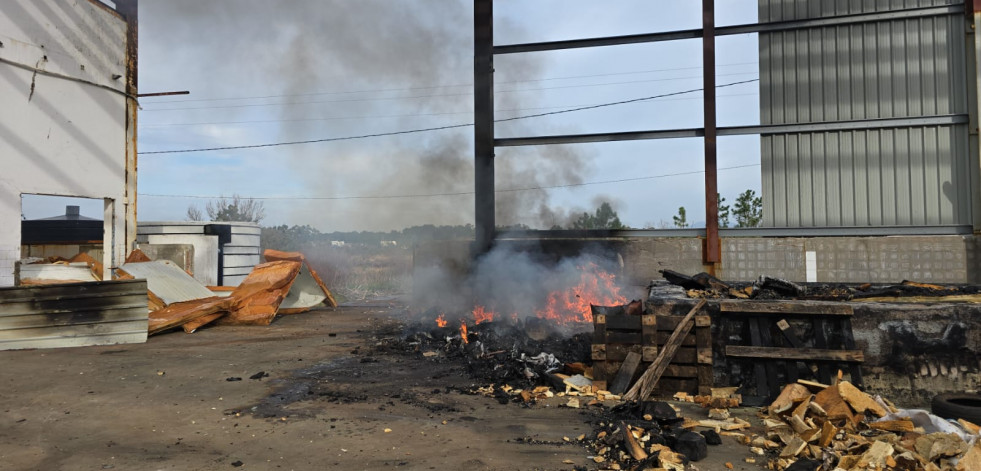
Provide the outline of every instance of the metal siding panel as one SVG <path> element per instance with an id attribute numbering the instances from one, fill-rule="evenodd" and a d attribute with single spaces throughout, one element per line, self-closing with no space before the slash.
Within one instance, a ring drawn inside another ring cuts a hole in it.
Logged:
<path id="1" fill-rule="evenodd" d="M 760 34 L 761 94 L 761 124 L 766 124 L 921 116 L 968 112 L 962 17 L 951 15 L 886 22 Z M 768 161 L 763 167 L 766 224 L 778 226 L 819 225 L 970 224 L 971 207 L 966 125 L 897 129 L 761 137 L 761 145 Z M 794 0 L 760 0 L 760 22 L 947 5 L 944 0 L 872 1 L 817 0 L 808 3 Z"/>
<path id="2" fill-rule="evenodd" d="M 9 288 L 0 288 L 0 350 L 24 348 L 48 348 L 74 346 L 145 342 L 147 335 L 148 303 L 146 282 L 141 280 L 127 280 Z"/>

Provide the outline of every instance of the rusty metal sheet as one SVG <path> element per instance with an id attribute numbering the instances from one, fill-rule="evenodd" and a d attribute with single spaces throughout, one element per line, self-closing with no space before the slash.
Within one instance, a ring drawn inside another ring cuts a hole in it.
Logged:
<path id="1" fill-rule="evenodd" d="M 162 309 L 149 313 L 149 320 L 148 333 L 151 335 L 181 326 L 204 317 L 227 312 L 233 304 L 233 300 L 229 298 L 213 297 L 198 299 L 174 303 Z M 199 324 L 195 328 L 204 324 Z"/>
<path id="2" fill-rule="evenodd" d="M 304 312 L 322 303 L 332 307 L 337 307 L 337 302 L 328 288 L 313 268 L 309 264 L 301 252 L 283 252 L 267 248 L 263 255 L 267 261 L 290 260 L 302 262 L 303 265 L 297 279 L 280 308 L 280 314 L 287 314 Z"/>
<path id="3" fill-rule="evenodd" d="M 282 302 L 285 298 L 296 278 L 302 265 L 301 261 L 279 260 L 261 264 L 255 267 L 245 280 L 235 289 L 229 299 L 235 304 L 232 311 L 226 316 L 218 320 L 219 325 L 268 325 L 276 315 Z"/>

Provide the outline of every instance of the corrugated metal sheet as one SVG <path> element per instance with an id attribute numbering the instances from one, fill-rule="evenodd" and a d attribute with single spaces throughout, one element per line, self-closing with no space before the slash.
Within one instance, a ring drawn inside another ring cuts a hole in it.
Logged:
<path id="1" fill-rule="evenodd" d="M 761 139 L 765 225 L 781 227 L 971 224 L 971 195 L 967 124 L 853 131 L 764 135 Z M 964 19 L 959 14 L 760 34 L 761 124 L 781 124 L 963 114 L 968 112 Z M 803 19 L 952 4 L 956 2 L 937 0 L 848 1 L 836 0 L 759 0 L 760 22 Z"/>
<path id="2" fill-rule="evenodd" d="M 0 350 L 34 348 L 47 348 L 145 342 L 147 337 L 148 311 L 147 285 L 145 280 L 126 280 L 10 288 L 0 288 Z"/>
<path id="3" fill-rule="evenodd" d="M 147 281 L 148 290 L 168 304 L 210 297 L 214 294 L 202 284 L 189 275 L 172 262 L 165 260 L 124 264 L 120 269 L 138 279 L 143 279 Z"/>

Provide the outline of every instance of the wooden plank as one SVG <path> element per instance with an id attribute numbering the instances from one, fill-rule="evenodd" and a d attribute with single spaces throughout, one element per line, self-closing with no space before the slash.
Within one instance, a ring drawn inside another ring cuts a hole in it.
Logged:
<path id="1" fill-rule="evenodd" d="M 643 315 L 641 331 L 642 333 L 642 339 L 644 346 L 656 346 L 657 338 L 656 317 L 652 315 Z M 644 361 L 653 361 L 656 356 L 656 352 L 653 357 Z"/>
<path id="2" fill-rule="evenodd" d="M 593 344 L 591 347 L 591 360 L 606 360 L 606 345 L 600 344 Z"/>
<path id="3" fill-rule="evenodd" d="M 814 341 L 816 348 L 821 349 L 828 349 L 827 332 L 827 324 L 824 318 L 814 318 L 812 322 Z M 818 363 L 818 380 L 823 383 L 827 384 L 831 384 L 831 367 L 826 363 Z"/>
<path id="4" fill-rule="evenodd" d="M 697 351 L 697 358 L 696 362 L 700 364 L 712 364 L 712 346 L 711 331 L 710 327 L 696 327 L 695 330 L 696 345 Z"/>
<path id="5" fill-rule="evenodd" d="M 657 330 L 670 332 L 675 330 L 680 322 L 684 319 L 684 316 L 656 316 L 656 322 Z M 695 316 L 696 326 L 699 327 L 703 327 L 712 325 L 710 316 L 705 315 Z"/>
<path id="6" fill-rule="evenodd" d="M 697 368 L 697 375 L 699 388 L 700 392 L 704 388 L 710 388 L 714 387 L 714 373 L 712 365 L 698 365 Z"/>
<path id="7" fill-rule="evenodd" d="M 692 365 L 680 365 L 672 363 L 665 367 L 662 377 L 696 378 L 698 377 L 698 370 L 696 366 Z"/>
<path id="8" fill-rule="evenodd" d="M 593 320 L 594 326 L 597 325 L 602 325 L 606 323 L 606 318 L 608 317 L 604 314 L 597 314 L 593 316 Z"/>
<path id="9" fill-rule="evenodd" d="M 645 362 L 652 362 L 656 359 L 658 351 L 658 347 L 655 345 L 644 345 L 642 348 L 642 360 Z"/>
<path id="10" fill-rule="evenodd" d="M 639 332 L 616 332 L 606 331 L 606 344 L 635 344 L 639 345 L 642 344 L 642 334 Z"/>
<path id="11" fill-rule="evenodd" d="M 853 307 L 842 303 L 813 301 L 805 302 L 771 301 L 723 301 L 719 303 L 720 313 L 743 314 L 751 313 L 756 314 L 804 315 L 843 316 L 853 316 Z"/>
<path id="12" fill-rule="evenodd" d="M 842 322 L 842 326 L 844 341 L 844 348 L 854 350 L 856 347 L 850 319 L 846 319 Z M 863 381 L 861 369 L 861 366 L 857 364 L 850 365 L 849 371 L 852 383 L 859 388 L 863 388 Z"/>
<path id="13" fill-rule="evenodd" d="M 695 347 L 679 347 L 674 357 L 671 362 L 673 364 L 686 364 L 693 365 L 698 363 L 697 350 Z"/>
<path id="14" fill-rule="evenodd" d="M 641 329 L 642 319 L 638 316 L 621 315 L 623 316 L 606 316 L 605 323 L 607 330 L 623 330 L 640 331 Z"/>
<path id="15" fill-rule="evenodd" d="M 767 370 L 764 362 L 757 361 L 753 363 L 754 373 L 754 377 L 756 384 L 756 394 L 759 396 L 769 396 L 769 391 Z M 751 317 L 748 322 L 751 340 L 751 345 L 758 347 L 762 345 L 762 340 L 759 331 L 759 321 L 758 317 Z"/>
<path id="16" fill-rule="evenodd" d="M 682 341 L 693 327 L 692 319 L 697 311 L 704 307 L 707 302 L 703 299 L 698 302 L 678 325 L 671 337 L 659 353 L 657 358 L 628 392 L 624 396 L 624 400 L 640 400 L 649 396 L 654 389 L 660 377 L 667 367 Z"/>
<path id="17" fill-rule="evenodd" d="M 634 352 L 631 352 L 622 363 L 616 376 L 613 381 L 609 386 L 609 391 L 617 395 L 621 395 L 629 388 L 642 359 L 641 355 Z"/>
<path id="18" fill-rule="evenodd" d="M 615 344 L 605 345 L 605 360 L 610 361 L 621 361 L 625 360 L 628 354 L 632 352 L 638 353 L 642 353 L 642 346 L 635 344 L 628 345 L 622 344 L 621 345 Z"/>
<path id="19" fill-rule="evenodd" d="M 769 390 L 768 397 L 775 397 L 780 393 L 780 389 L 777 374 L 779 370 L 787 371 L 786 361 L 766 361 L 765 366 Z M 761 318 L 757 317 L 760 337 L 761 345 L 765 347 L 774 347 L 772 336 L 771 327 L 772 324 Z"/>
<path id="20" fill-rule="evenodd" d="M 668 396 L 669 397 L 678 392 L 686 392 L 690 394 L 698 394 L 699 388 L 697 379 L 693 378 L 681 378 L 663 377 L 658 382 L 655 390 L 659 395 Z"/>
<path id="21" fill-rule="evenodd" d="M 603 344 L 607 343 L 606 336 L 606 327 L 605 323 L 594 323 L 593 339 L 592 344 Z"/>
<path id="22" fill-rule="evenodd" d="M 690 334 L 683 337 L 681 345 L 686 346 L 697 346 L 697 340 L 695 336 Z M 658 332 L 657 337 L 657 345 L 665 345 L 671 337 L 671 334 L 667 332 Z"/>
<path id="23" fill-rule="evenodd" d="M 837 350 L 806 348 L 802 349 L 792 348 L 745 346 L 731 346 L 726 346 L 726 357 L 765 359 L 791 359 L 805 361 L 810 360 L 817 361 L 864 362 L 864 352 L 860 350 Z"/>
<path id="24" fill-rule="evenodd" d="M 780 330 L 786 340 L 795 348 L 805 348 L 803 342 L 799 340 L 792 326 L 784 319 L 777 322 L 777 326 Z M 788 366 L 788 383 L 795 383 L 799 380 L 798 362 L 791 362 Z"/>

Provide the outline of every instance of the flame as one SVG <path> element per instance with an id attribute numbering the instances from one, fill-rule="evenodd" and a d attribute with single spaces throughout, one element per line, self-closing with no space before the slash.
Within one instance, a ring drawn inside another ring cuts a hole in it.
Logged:
<path id="1" fill-rule="evenodd" d="M 468 344 L 469 343 L 468 336 L 468 330 L 465 321 L 461 321 L 461 325 L 460 330 L 461 334 L 461 338 L 464 344 Z"/>
<path id="2" fill-rule="evenodd" d="M 490 310 L 486 310 L 484 306 L 476 305 L 473 310 L 472 313 L 474 317 L 475 325 L 479 324 L 486 321 L 493 321 L 494 316 L 494 312 Z"/>
<path id="3" fill-rule="evenodd" d="M 625 304 L 629 301 L 620 294 L 620 289 L 614 282 L 615 275 L 601 270 L 594 262 L 580 267 L 580 278 L 576 284 L 565 289 L 552 292 L 548 294 L 546 306 L 542 309 L 535 312 L 538 317 L 560 322 L 569 322 L 592 323 L 591 305 L 620 305 Z"/>
<path id="4" fill-rule="evenodd" d="M 439 328 L 440 327 L 446 327 L 447 323 L 446 318 L 445 320 L 445 315 L 441 313 L 435 320 Z"/>

